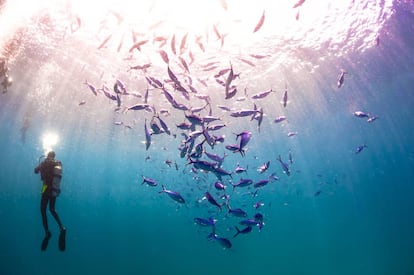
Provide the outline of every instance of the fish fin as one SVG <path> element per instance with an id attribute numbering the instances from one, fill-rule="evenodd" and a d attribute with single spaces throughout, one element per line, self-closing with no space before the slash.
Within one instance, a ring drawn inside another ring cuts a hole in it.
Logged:
<path id="1" fill-rule="evenodd" d="M 237 228 L 239 227 L 235 226 L 236 232 L 233 236 L 233 238 L 237 237 L 240 233 L 241 231 Z"/>

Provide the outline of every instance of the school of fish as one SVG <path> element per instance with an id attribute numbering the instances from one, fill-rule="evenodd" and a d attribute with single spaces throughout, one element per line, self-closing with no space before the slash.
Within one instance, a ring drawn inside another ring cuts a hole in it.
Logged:
<path id="1" fill-rule="evenodd" d="M 215 242 L 225 249 L 231 249 L 235 238 L 241 235 L 258 234 L 265 229 L 266 218 L 260 210 L 265 204 L 261 199 L 261 193 L 266 191 L 269 185 L 275 184 L 282 176 L 287 180 L 296 172 L 292 168 L 294 163 L 291 149 L 287 152 L 271 152 L 275 155 L 256 167 L 243 167 L 238 163 L 228 161 L 229 154 L 241 158 L 252 153 L 248 148 L 252 138 L 259 140 L 263 120 L 266 115 L 260 102 L 273 101 L 282 108 L 290 108 L 288 85 L 279 90 L 271 87 L 263 91 L 256 91 L 250 95 L 246 87 L 239 86 L 239 80 L 243 78 L 243 72 L 238 71 L 239 61 L 254 68 L 256 62 L 270 55 L 249 54 L 236 60 L 229 60 L 228 65 L 223 67 L 221 63 L 213 60 L 209 63 L 200 65 L 205 74 L 215 73 L 212 79 L 203 79 L 192 74 L 196 58 L 192 52 L 188 41 L 190 38 L 187 32 L 178 44 L 179 34 L 174 34 L 169 37 L 155 37 L 152 42 L 147 39 L 141 40 L 134 36 L 134 41 L 127 52 L 138 55 L 143 48 L 157 46 L 155 51 L 164 64 L 163 73 L 155 75 L 150 73 L 152 62 L 128 66 L 125 70 L 139 76 L 145 82 L 147 87 L 143 95 L 132 90 L 124 79 L 115 79 L 112 88 L 100 83 L 90 83 L 87 79 L 83 84 L 92 95 L 105 97 L 112 102 L 115 110 L 121 114 L 132 112 L 143 112 L 144 119 L 142 126 L 137 125 L 145 137 L 142 146 L 149 158 L 159 149 L 151 147 L 158 135 L 167 135 L 172 141 L 181 138 L 180 144 L 176 151 L 176 160 L 165 160 L 165 164 L 177 170 L 189 169 L 187 176 L 193 180 L 195 185 L 201 177 L 207 184 L 202 186 L 204 195 L 200 198 L 187 197 L 180 192 L 170 189 L 174 183 L 168 182 L 142 174 L 142 186 L 148 187 L 146 191 L 151 192 L 151 188 L 157 189 L 159 194 L 172 200 L 171 204 L 191 206 L 195 199 L 204 210 L 205 214 L 193 218 L 194 224 L 198 227 L 206 239 Z M 233 132 L 233 136 L 227 136 L 221 132 L 229 129 L 230 123 L 239 124 L 252 123 L 256 131 L 249 129 Z M 227 35 L 220 32 L 218 26 L 214 25 L 211 33 L 222 46 L 225 42 Z M 362 111 L 354 111 L 353 116 L 365 119 L 370 123 L 374 122 L 378 117 Z M 221 90 L 220 103 L 214 102 L 209 92 L 211 85 Z M 347 72 L 341 69 L 336 82 L 337 89 L 343 89 Z M 194 39 L 196 45 L 203 53 L 208 45 L 203 37 L 199 36 Z M 257 23 L 252 29 L 253 34 L 259 31 L 265 24 L 265 10 L 262 14 Z M 182 113 L 184 120 L 171 125 L 166 118 L 174 113 L 178 120 L 177 112 Z M 241 204 L 237 198 L 244 195 L 249 196 L 255 201 L 251 205 Z M 270 118 L 274 124 L 288 123 L 288 118 L 284 115 Z M 250 101 L 250 108 L 235 108 L 235 103 L 241 101 Z M 96 46 L 99 50 L 104 49 L 112 36 L 108 36 Z M 356 147 L 355 154 L 359 154 L 368 146 L 364 144 Z M 298 9 L 306 1 L 300 0 L 291 8 Z M 132 128 L 132 126 L 116 120 L 116 125 Z M 233 223 L 232 227 L 221 225 L 223 220 Z M 152 101 L 153 95 L 161 95 L 162 100 Z M 315 190 L 314 197 L 320 196 L 323 190 Z M 299 133 L 291 131 L 286 136 L 293 137 Z M 81 28 L 81 22 L 78 18 L 76 29 Z M 78 105 L 86 104 L 83 99 Z M 132 98 L 136 103 L 130 105 Z M 145 118 L 149 113 L 151 118 Z M 118 50 L 124 46 L 120 44 Z"/>

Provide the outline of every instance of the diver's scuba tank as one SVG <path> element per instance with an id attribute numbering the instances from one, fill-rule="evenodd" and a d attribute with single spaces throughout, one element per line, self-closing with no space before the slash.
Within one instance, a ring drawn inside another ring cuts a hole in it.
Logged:
<path id="1" fill-rule="evenodd" d="M 53 169 L 53 173 L 52 190 L 52 195 L 55 197 L 59 196 L 60 192 L 61 192 L 60 185 L 61 180 L 62 176 L 62 165 L 60 161 L 56 161 Z"/>

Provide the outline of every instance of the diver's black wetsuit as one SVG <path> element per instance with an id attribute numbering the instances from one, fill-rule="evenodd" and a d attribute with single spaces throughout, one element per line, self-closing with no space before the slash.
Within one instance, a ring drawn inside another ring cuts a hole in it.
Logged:
<path id="1" fill-rule="evenodd" d="M 36 174 L 40 172 L 43 183 L 46 187 L 42 194 L 40 207 L 42 218 L 43 226 L 47 235 L 50 233 L 48 226 L 48 222 L 47 220 L 46 209 L 49 202 L 49 208 L 51 213 L 60 227 L 60 230 L 64 230 L 64 227 L 55 209 L 56 197 L 52 195 L 52 189 L 53 175 L 54 163 L 57 161 L 48 157 L 33 170 Z"/>

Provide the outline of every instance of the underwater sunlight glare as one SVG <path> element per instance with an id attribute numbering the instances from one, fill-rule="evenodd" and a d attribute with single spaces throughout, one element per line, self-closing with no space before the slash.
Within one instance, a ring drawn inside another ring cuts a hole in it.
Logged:
<path id="1" fill-rule="evenodd" d="M 42 142 L 44 154 L 47 155 L 47 153 L 54 150 L 56 145 L 58 144 L 59 138 L 57 134 L 53 132 L 46 132 L 42 137 Z"/>

